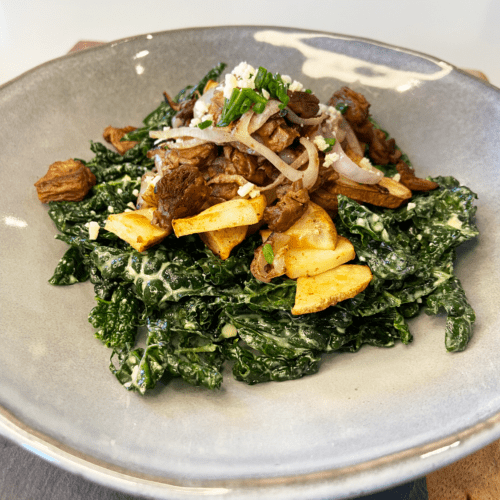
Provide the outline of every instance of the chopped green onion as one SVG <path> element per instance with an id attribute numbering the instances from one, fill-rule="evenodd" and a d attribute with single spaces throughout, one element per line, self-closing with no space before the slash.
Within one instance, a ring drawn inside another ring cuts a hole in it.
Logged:
<path id="1" fill-rule="evenodd" d="M 348 108 L 348 104 L 342 102 L 338 102 L 335 107 L 341 114 L 345 114 Z"/>
<path id="2" fill-rule="evenodd" d="M 336 142 L 336 139 L 334 138 L 325 138 L 325 143 L 329 145 L 329 147 L 323 151 L 325 152 L 326 153 L 327 153 L 331 151 Z"/>
<path id="3" fill-rule="evenodd" d="M 206 120 L 197 125 L 201 129 L 205 129 L 211 126 L 213 122 L 211 121 L 213 120 Z"/>
<path id="4" fill-rule="evenodd" d="M 222 127 L 229 125 L 232 121 L 236 120 L 243 114 L 251 108 L 258 114 L 263 112 L 268 101 L 262 94 L 262 90 L 266 90 L 269 94 L 271 98 L 277 99 L 281 102 L 280 109 L 284 109 L 287 105 L 289 101 L 288 90 L 288 85 L 283 82 L 281 75 L 277 73 L 273 75 L 263 67 L 259 67 L 254 80 L 255 90 L 249 88 L 239 89 L 237 88 L 233 89 L 230 99 L 225 100 L 220 119 L 216 126 Z"/>
<path id="5" fill-rule="evenodd" d="M 305 92 L 309 94 L 312 94 L 312 90 L 310 89 L 305 89 Z"/>
<path id="6" fill-rule="evenodd" d="M 263 245 L 263 254 L 265 259 L 268 264 L 272 264 L 274 260 L 274 254 L 273 249 L 271 244 L 267 243 Z"/>

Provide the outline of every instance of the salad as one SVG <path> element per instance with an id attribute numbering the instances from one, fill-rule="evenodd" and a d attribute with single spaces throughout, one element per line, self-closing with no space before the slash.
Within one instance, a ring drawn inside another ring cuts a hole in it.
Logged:
<path id="1" fill-rule="evenodd" d="M 310 89 L 289 77 L 241 63 L 222 77 L 226 66 L 220 63 L 196 85 L 186 87 L 173 98 L 165 92 L 163 102 L 144 119 L 141 127 L 106 128 L 103 135 L 111 147 L 91 141 L 92 160 L 73 159 L 55 162 L 35 185 L 41 201 L 49 204 L 49 214 L 60 233 L 56 237 L 69 245 L 48 282 L 58 286 L 90 281 L 94 287 L 96 304 L 88 316 L 97 337 L 111 351 L 110 370 L 125 388 L 142 394 L 174 376 L 211 389 L 221 387 L 225 365 L 235 378 L 248 384 L 296 379 L 317 372 L 323 355 L 358 351 L 364 344 L 390 348 L 398 342 L 409 344 L 413 339 L 407 320 L 420 314 L 446 313 L 445 348 L 451 352 L 465 349 L 472 335 L 475 314 L 453 269 L 457 246 L 479 234 L 474 222 L 476 194 L 452 177 L 418 178 L 408 157 L 372 117 L 365 97 L 345 86 L 323 105 Z"/>

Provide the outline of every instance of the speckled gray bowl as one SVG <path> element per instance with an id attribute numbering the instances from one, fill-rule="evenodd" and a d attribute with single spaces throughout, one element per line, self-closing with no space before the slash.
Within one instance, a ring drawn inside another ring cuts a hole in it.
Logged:
<path id="1" fill-rule="evenodd" d="M 500 437 L 499 207 L 500 149 L 500 91 L 437 59 L 379 43 L 337 35 L 276 28 L 228 27 L 176 31 L 135 37 L 58 59 L 39 67 L 0 88 L 1 288 L 0 432 L 71 471 L 121 490 L 164 498 L 344 498 L 389 487 L 450 463 Z M 393 133 L 412 159 L 420 175 L 454 175 L 479 194 L 478 222 L 482 235 L 461 249 L 456 268 L 478 317 L 473 341 L 465 352 L 451 355 L 444 348 L 444 318 L 422 316 L 410 324 L 416 341 L 387 350 L 366 347 L 357 354 L 326 357 L 318 374 L 297 381 L 247 386 L 227 378 L 221 391 L 211 392 L 174 382 L 144 398 L 124 391 L 107 370 L 109 354 L 94 337 L 86 317 L 94 301 L 90 284 L 53 288 L 46 282 L 66 246 L 53 238 L 56 231 L 32 187 L 50 163 L 72 157 L 90 158 L 89 139 L 99 140 L 105 126 L 135 124 L 160 102 L 164 89 L 172 93 L 198 78 L 220 59 L 232 66 L 242 60 L 293 76 L 326 100 L 342 83 L 365 93 L 379 122 Z"/>

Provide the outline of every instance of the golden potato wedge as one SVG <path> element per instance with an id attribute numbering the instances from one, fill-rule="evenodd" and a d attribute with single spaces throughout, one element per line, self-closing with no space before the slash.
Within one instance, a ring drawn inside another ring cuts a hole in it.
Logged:
<path id="1" fill-rule="evenodd" d="M 325 250 L 334 250 L 337 242 L 337 232 L 334 224 L 331 218 L 323 208 L 309 201 L 307 210 L 301 218 L 287 230 L 283 233 L 291 236 L 291 246 L 298 248 L 309 248 Z"/>
<path id="2" fill-rule="evenodd" d="M 108 218 L 105 224 L 105 229 L 113 233 L 131 245 L 136 250 L 141 252 L 158 243 L 171 233 L 169 231 L 153 226 L 151 222 L 155 208 L 146 208 L 144 209 L 116 214 L 111 214 Z"/>
<path id="3" fill-rule="evenodd" d="M 317 275 L 346 263 L 355 257 L 355 251 L 353 246 L 349 240 L 341 236 L 338 236 L 335 250 L 325 250 L 297 248 L 290 247 L 285 255 L 286 276 L 294 279 L 304 276 L 313 276 Z"/>
<path id="4" fill-rule="evenodd" d="M 307 314 L 320 311 L 339 302 L 355 296 L 366 288 L 372 279 L 372 274 L 368 266 L 345 264 L 320 274 L 312 277 L 299 277 L 297 280 L 297 288 L 295 302 L 291 312 L 295 315 Z"/>
<path id="5" fill-rule="evenodd" d="M 195 216 L 189 218 L 179 219 L 174 219 L 172 223 L 175 234 L 178 237 L 190 234 L 199 233 L 240 226 L 246 226 L 257 223 L 263 216 L 264 210 L 266 206 L 266 200 L 265 196 L 261 195 L 252 199 L 238 198 L 214 205 L 206 210 Z"/>
<path id="6" fill-rule="evenodd" d="M 226 228 L 198 234 L 202 240 L 214 254 L 218 256 L 222 261 L 229 257 L 232 250 L 235 247 L 245 239 L 248 230 L 248 226 L 239 226 L 231 228 Z"/>

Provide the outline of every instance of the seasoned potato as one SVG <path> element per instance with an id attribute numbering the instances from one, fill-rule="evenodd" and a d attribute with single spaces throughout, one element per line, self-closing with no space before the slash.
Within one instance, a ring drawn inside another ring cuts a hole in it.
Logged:
<path id="1" fill-rule="evenodd" d="M 247 234 L 248 226 L 239 226 L 231 228 L 227 228 L 200 233 L 200 237 L 202 240 L 210 249 L 216 255 L 222 260 L 227 259 L 230 255 L 232 249 L 244 240 Z"/>
<path id="2" fill-rule="evenodd" d="M 265 196 L 261 195 L 252 199 L 233 199 L 213 206 L 193 217 L 181 219 L 174 219 L 172 223 L 175 234 L 179 237 L 190 234 L 201 233 L 240 226 L 246 226 L 254 224 L 261 220 L 266 206 L 266 200 Z"/>
<path id="3" fill-rule="evenodd" d="M 146 208 L 144 209 L 116 214 L 111 214 L 108 218 L 105 225 L 105 229 L 113 233 L 131 245 L 136 250 L 141 252 L 163 240 L 170 232 L 152 225 L 151 222 L 155 208 Z"/>
<path id="4" fill-rule="evenodd" d="M 312 277 L 299 277 L 297 280 L 297 288 L 294 307 L 292 309 L 292 314 L 298 315 L 316 312 L 326 309 L 326 308 L 339 302 L 355 296 L 366 288 L 372 279 L 372 274 L 368 266 L 345 264 L 320 274 Z"/>
<path id="5" fill-rule="evenodd" d="M 353 246 L 349 240 L 341 236 L 338 236 L 335 250 L 327 250 L 296 248 L 293 247 L 289 248 L 285 256 L 286 275 L 293 279 L 303 276 L 314 276 L 341 265 L 351 260 L 355 257 L 355 251 Z"/>
<path id="6" fill-rule="evenodd" d="M 337 232 L 334 224 L 331 218 L 324 209 L 312 202 L 309 202 L 307 210 L 301 218 L 287 230 L 283 233 L 291 236 L 291 246 L 298 248 L 311 248 L 325 250 L 334 250 L 337 242 Z"/>

